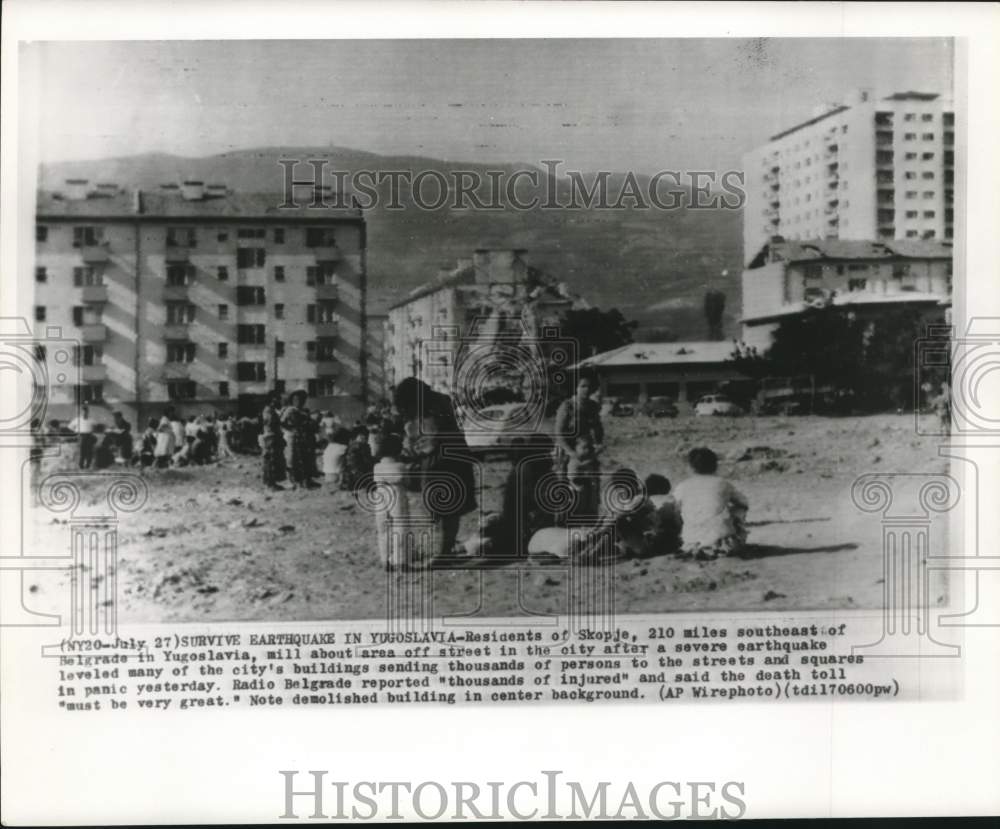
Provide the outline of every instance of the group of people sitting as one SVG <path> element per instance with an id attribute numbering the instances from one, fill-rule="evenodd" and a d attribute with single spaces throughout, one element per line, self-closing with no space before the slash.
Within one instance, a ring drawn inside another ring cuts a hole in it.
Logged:
<path id="1" fill-rule="evenodd" d="M 692 449 L 687 460 L 692 475 L 673 488 L 665 475 L 651 474 L 642 483 L 633 469 L 624 467 L 602 474 L 599 458 L 603 451 L 604 435 L 597 405 L 590 397 L 596 386 L 593 378 L 581 372 L 575 395 L 560 405 L 551 442 L 537 442 L 538 452 L 529 451 L 513 464 L 504 486 L 501 512 L 485 515 L 465 542 L 457 540 L 458 518 L 475 507 L 473 464 L 448 399 L 411 377 L 398 396 L 394 431 L 380 436 L 370 486 L 384 491 L 375 514 L 379 556 L 387 568 L 421 567 L 462 556 L 575 560 L 594 563 L 609 557 L 641 557 L 668 554 L 705 560 L 739 553 L 745 545 L 747 500 L 732 483 L 718 475 L 718 457 L 707 447 Z M 435 510 L 427 494 L 431 487 L 460 489 L 453 510 Z M 433 401 L 432 410 L 416 411 L 412 405 L 416 388 L 423 399 Z M 431 538 L 431 561 L 417 542 Z M 426 527 L 436 526 L 436 535 L 427 535 Z"/>

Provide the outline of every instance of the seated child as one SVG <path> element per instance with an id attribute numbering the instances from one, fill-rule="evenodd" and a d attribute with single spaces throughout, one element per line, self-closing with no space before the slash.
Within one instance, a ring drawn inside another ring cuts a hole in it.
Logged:
<path id="1" fill-rule="evenodd" d="M 379 504 L 385 504 L 385 509 L 378 510 L 375 514 L 377 541 L 377 551 L 381 562 L 388 569 L 395 569 L 410 563 L 413 553 L 413 533 L 407 522 L 410 516 L 409 494 L 405 485 L 407 466 L 400 458 L 403 448 L 402 437 L 392 434 L 384 437 L 381 442 L 381 459 L 373 468 L 374 485 L 384 491 L 376 495 Z"/>
<path id="2" fill-rule="evenodd" d="M 326 482 L 339 487 L 343 470 L 343 464 L 348 445 L 351 439 L 350 431 L 341 427 L 335 429 L 328 443 L 324 449 L 322 459 L 322 469 Z"/>
<path id="3" fill-rule="evenodd" d="M 671 483 L 665 476 L 658 474 L 650 474 L 645 481 L 646 495 L 654 510 L 652 527 L 648 530 L 643 553 L 647 555 L 655 555 L 673 553 L 681 548 L 681 518 L 675 501 L 671 493 Z"/>
<path id="4" fill-rule="evenodd" d="M 746 543 L 747 531 L 744 521 L 749 502 L 729 481 L 716 475 L 718 460 L 715 452 L 706 448 L 695 448 L 688 454 L 688 462 L 694 474 L 676 487 L 674 497 L 682 522 L 682 549 L 684 554 L 702 559 L 714 559 L 721 555 L 731 555 L 740 551 Z"/>

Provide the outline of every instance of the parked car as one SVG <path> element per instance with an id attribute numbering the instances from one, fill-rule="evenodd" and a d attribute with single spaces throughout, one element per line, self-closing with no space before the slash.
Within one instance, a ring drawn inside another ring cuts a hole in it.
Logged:
<path id="1" fill-rule="evenodd" d="M 536 428 L 532 428 L 533 414 L 527 403 L 508 403 L 479 408 L 474 417 L 464 416 L 462 425 L 469 448 L 475 452 L 483 453 L 498 452 L 507 454 L 542 448 L 551 448 L 553 441 L 551 436 L 553 427 L 552 420 L 543 420 Z"/>
<path id="2" fill-rule="evenodd" d="M 743 410 L 735 403 L 730 399 L 724 395 L 718 394 L 709 394 L 701 397 L 696 403 L 694 409 L 696 415 L 703 416 L 707 415 L 736 416 L 743 414 Z"/>
<path id="3" fill-rule="evenodd" d="M 602 417 L 610 416 L 619 417 L 632 417 L 635 413 L 635 406 L 618 398 L 611 397 L 604 400 L 602 405 L 601 414 Z"/>
<path id="4" fill-rule="evenodd" d="M 678 408 L 670 397 L 651 397 L 643 404 L 642 411 L 645 415 L 655 418 L 667 417 L 672 418 L 677 417 L 678 413 Z"/>

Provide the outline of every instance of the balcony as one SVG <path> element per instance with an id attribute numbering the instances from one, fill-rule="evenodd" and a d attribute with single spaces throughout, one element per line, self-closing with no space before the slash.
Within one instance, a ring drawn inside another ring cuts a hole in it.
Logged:
<path id="1" fill-rule="evenodd" d="M 310 249 L 317 263 L 334 262 L 341 260 L 341 252 L 337 246 L 318 246 Z"/>
<path id="2" fill-rule="evenodd" d="M 82 288 L 82 301 L 85 303 L 106 303 L 108 300 L 108 294 L 107 287 L 103 285 L 89 285 Z"/>
<path id="3" fill-rule="evenodd" d="M 334 301 L 338 300 L 338 286 L 335 284 L 320 284 L 315 287 L 317 300 L 323 300 Z"/>
<path id="4" fill-rule="evenodd" d="M 101 364 L 85 365 L 80 367 L 80 377 L 82 382 L 104 382 L 107 378 L 107 371 L 105 366 Z"/>
<path id="5" fill-rule="evenodd" d="M 94 264 L 105 263 L 109 261 L 109 251 L 107 245 L 88 245 L 80 248 L 82 260 L 88 264 Z"/>
<path id="6" fill-rule="evenodd" d="M 315 363 L 317 377 L 336 376 L 339 372 L 339 365 L 336 360 L 328 359 L 318 359 Z"/>
<path id="7" fill-rule="evenodd" d="M 82 341 L 89 344 L 96 343 L 104 343 L 107 339 L 107 326 L 103 324 L 85 324 L 80 327 Z"/>
<path id="8" fill-rule="evenodd" d="M 165 362 L 163 370 L 163 378 L 166 380 L 185 380 L 191 377 L 192 363 L 179 362 Z"/>
<path id="9" fill-rule="evenodd" d="M 170 246 L 165 249 L 164 258 L 166 263 L 171 264 L 184 264 L 189 262 L 190 258 L 190 248 L 186 246 Z"/>
<path id="10" fill-rule="evenodd" d="M 178 300 L 187 300 L 189 295 L 189 285 L 165 285 L 164 290 L 163 297 L 165 301 Z"/>
<path id="11" fill-rule="evenodd" d="M 335 321 L 331 322 L 317 322 L 315 325 L 315 332 L 317 337 L 337 337 L 338 335 L 339 323 Z"/>
<path id="12" fill-rule="evenodd" d="M 189 332 L 189 324 L 185 323 L 168 323 L 164 328 L 164 339 L 168 341 L 187 341 L 190 339 Z"/>

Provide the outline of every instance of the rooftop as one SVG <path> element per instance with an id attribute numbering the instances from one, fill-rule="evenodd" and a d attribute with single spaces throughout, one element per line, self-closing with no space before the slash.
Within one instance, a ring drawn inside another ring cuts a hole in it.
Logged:
<path id="1" fill-rule="evenodd" d="M 897 293 L 883 294 L 870 291 L 855 291 L 835 294 L 827 305 L 835 307 L 848 307 L 894 305 L 912 303 L 932 304 L 944 306 L 950 305 L 950 299 L 937 293 L 917 291 L 901 291 Z M 806 302 L 784 304 L 779 310 L 760 316 L 742 318 L 741 322 L 766 322 L 800 314 L 814 306 Z"/>
<path id="2" fill-rule="evenodd" d="M 729 360 L 735 348 L 733 341 L 694 341 L 690 342 L 656 343 L 634 343 L 601 353 L 581 361 L 578 365 L 598 368 L 649 365 L 666 365 L 720 363 Z"/>
<path id="3" fill-rule="evenodd" d="M 891 240 L 881 241 L 832 239 L 786 240 L 777 238 L 764 245 L 749 264 L 749 269 L 759 268 L 770 262 L 778 260 L 790 263 L 820 260 L 884 260 L 907 259 L 939 259 L 946 260 L 952 258 L 952 245 L 948 242 L 933 240 Z"/>
<path id="4" fill-rule="evenodd" d="M 284 198 L 282 193 L 252 193 L 220 192 L 210 187 L 202 199 L 185 199 L 180 189 L 162 189 L 158 190 L 124 190 L 92 192 L 86 198 L 72 199 L 54 191 L 38 191 L 36 213 L 42 219 L 79 218 L 108 219 L 229 219 L 234 220 L 255 219 L 300 221 L 304 220 L 323 221 L 362 218 L 362 210 L 355 208 L 311 208 L 307 206 L 290 208 L 281 208 Z"/>

